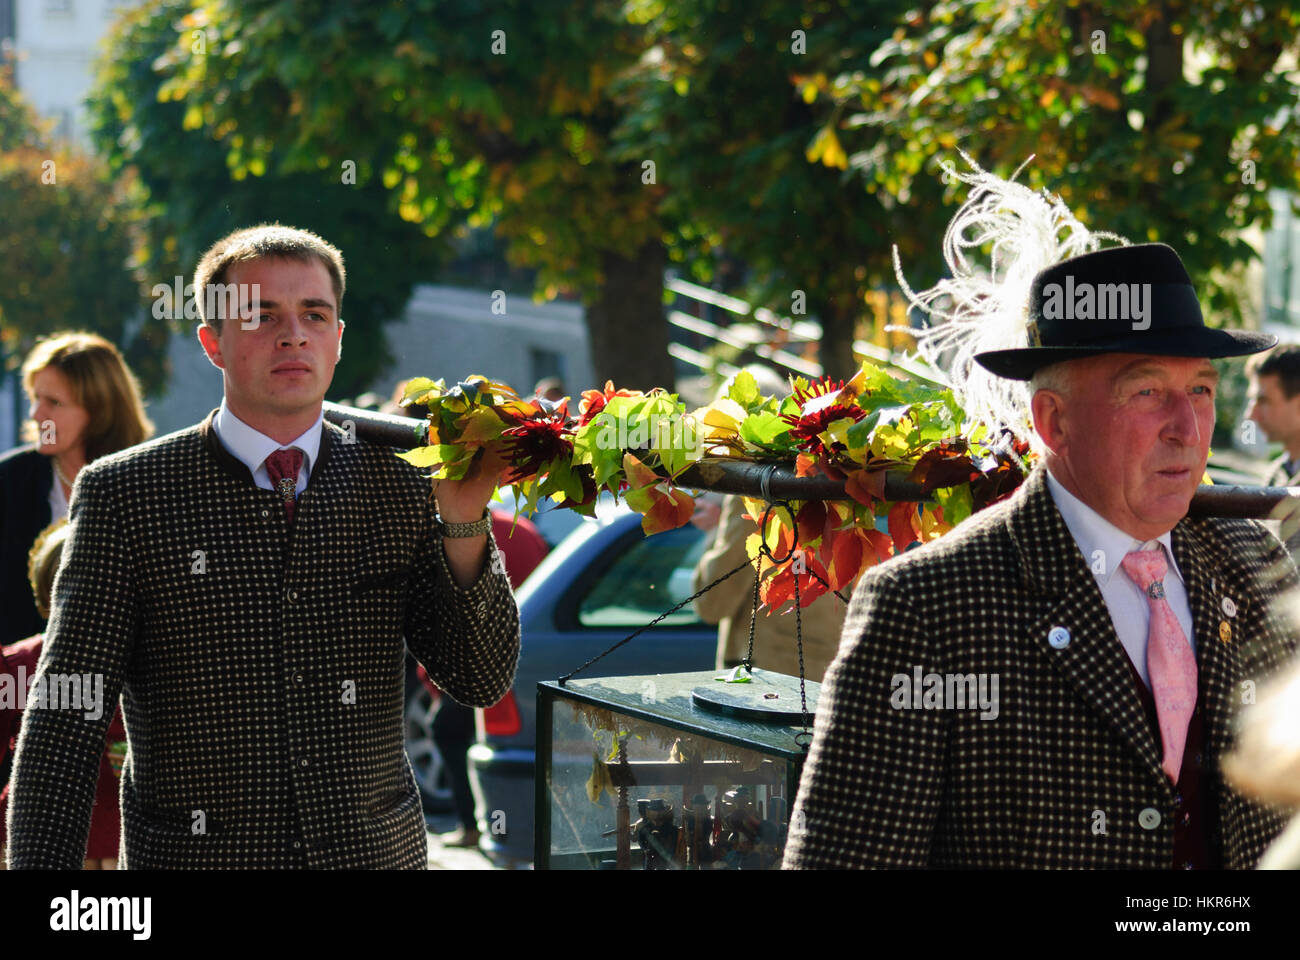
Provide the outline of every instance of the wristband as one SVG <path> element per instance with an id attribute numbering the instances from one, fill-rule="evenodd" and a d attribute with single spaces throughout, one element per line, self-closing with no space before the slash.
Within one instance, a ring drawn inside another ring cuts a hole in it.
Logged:
<path id="1" fill-rule="evenodd" d="M 488 511 L 485 507 L 483 517 L 476 521 L 468 523 L 444 523 L 440 517 L 435 515 L 435 525 L 443 538 L 465 538 L 488 534 L 491 527 L 491 519 Z"/>

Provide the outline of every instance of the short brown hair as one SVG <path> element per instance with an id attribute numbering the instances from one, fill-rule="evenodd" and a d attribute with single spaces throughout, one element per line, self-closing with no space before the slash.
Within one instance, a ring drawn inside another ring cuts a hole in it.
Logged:
<path id="1" fill-rule="evenodd" d="M 319 261 L 329 273 L 339 315 L 345 288 L 346 275 L 342 256 L 339 250 L 312 232 L 275 223 L 259 225 L 234 231 L 216 242 L 200 258 L 193 280 L 194 296 L 202 320 L 220 335 L 222 328 L 222 316 L 208 316 L 206 288 L 210 284 L 224 284 L 230 267 L 235 264 L 270 258 L 281 258 L 306 262 Z"/>
<path id="2" fill-rule="evenodd" d="M 1278 377 L 1283 394 L 1289 399 L 1300 393 L 1300 344 L 1280 344 L 1265 353 L 1252 356 L 1247 362 L 1246 371 L 1248 375 L 1257 378 L 1263 375 L 1274 375 Z"/>
<path id="3" fill-rule="evenodd" d="M 77 404 L 85 409 L 89 416 L 83 439 L 86 463 L 90 463 L 99 457 L 142 442 L 152 436 L 155 427 L 145 414 L 138 383 L 114 345 L 99 335 L 86 332 L 64 332 L 39 341 L 29 354 L 22 367 L 23 386 L 29 395 L 33 395 L 35 376 L 47 368 L 56 368 L 67 378 Z M 30 419 L 24 426 L 24 439 L 32 443 L 36 438 L 36 426 Z"/>
<path id="4" fill-rule="evenodd" d="M 37 610 L 43 619 L 48 619 L 50 611 L 54 578 L 60 564 L 63 546 L 68 534 L 67 518 L 61 518 L 41 531 L 33 543 L 28 556 L 28 577 L 33 590 Z"/>

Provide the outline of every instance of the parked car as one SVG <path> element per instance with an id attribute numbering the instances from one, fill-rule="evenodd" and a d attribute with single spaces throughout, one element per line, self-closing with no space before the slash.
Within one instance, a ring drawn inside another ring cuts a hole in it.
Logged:
<path id="1" fill-rule="evenodd" d="M 586 519 L 552 551 L 518 592 L 523 646 L 514 686 L 501 703 L 479 714 L 479 736 L 469 752 L 471 774 L 479 801 L 477 815 L 484 832 L 480 847 L 496 860 L 516 864 L 533 860 L 534 776 L 536 765 L 536 690 L 539 681 L 558 679 L 690 596 L 694 569 L 711 535 L 690 524 L 646 538 L 638 515 L 622 504 L 600 507 L 596 519 Z M 703 622 L 690 604 L 579 674 L 584 677 L 670 673 L 711 669 L 716 661 L 717 627 Z"/>

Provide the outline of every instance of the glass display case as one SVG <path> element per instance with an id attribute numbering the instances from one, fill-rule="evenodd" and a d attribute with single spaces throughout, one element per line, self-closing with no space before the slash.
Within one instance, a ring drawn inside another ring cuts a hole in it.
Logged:
<path id="1" fill-rule="evenodd" d="M 536 869 L 779 869 L 809 734 L 802 729 L 804 703 L 797 678 L 755 669 L 745 683 L 725 683 L 722 671 L 581 679 L 539 683 L 535 864 Z M 805 684 L 808 721 L 811 725 L 819 684 Z"/>

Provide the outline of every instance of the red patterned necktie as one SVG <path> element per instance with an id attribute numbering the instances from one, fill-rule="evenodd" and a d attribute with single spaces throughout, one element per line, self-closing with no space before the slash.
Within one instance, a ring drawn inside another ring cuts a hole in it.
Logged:
<path id="1" fill-rule="evenodd" d="M 1155 549 L 1132 551 L 1120 562 L 1126 573 L 1146 594 L 1151 609 L 1147 648 L 1147 662 L 1152 694 L 1156 704 L 1163 749 L 1163 769 L 1174 784 L 1178 782 L 1189 722 L 1195 707 L 1197 692 L 1197 665 L 1188 640 L 1173 610 L 1166 599 L 1162 582 L 1168 568 L 1162 545 Z"/>
<path id="2" fill-rule="evenodd" d="M 277 450 L 270 454 L 265 461 L 268 473 L 275 489 L 282 495 L 287 518 L 292 523 L 294 514 L 297 478 L 302 465 L 304 454 L 297 447 L 285 450 Z"/>

